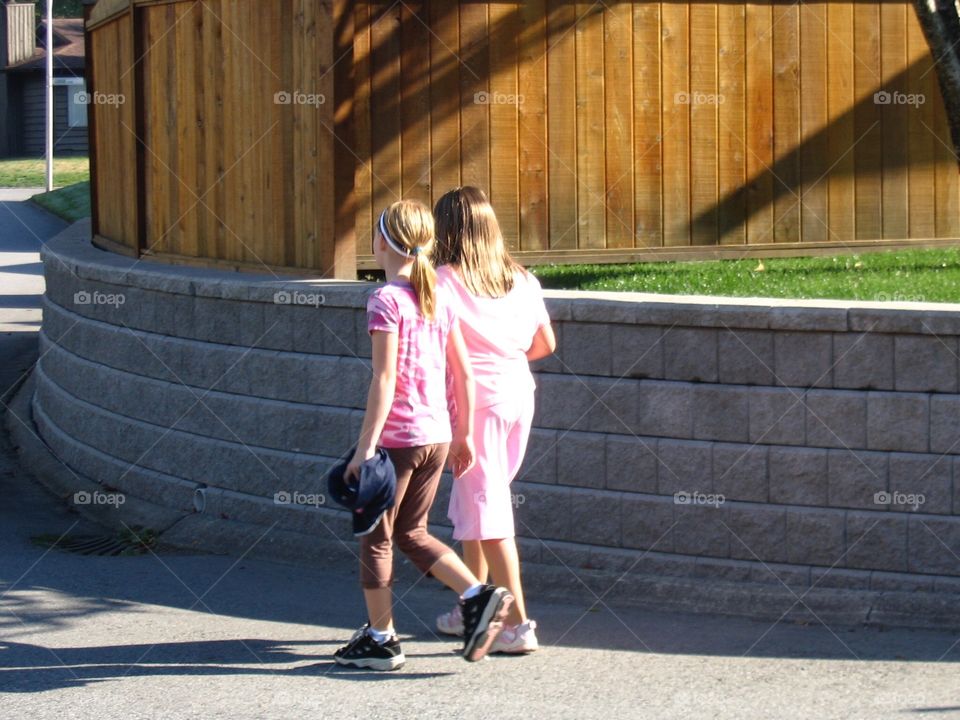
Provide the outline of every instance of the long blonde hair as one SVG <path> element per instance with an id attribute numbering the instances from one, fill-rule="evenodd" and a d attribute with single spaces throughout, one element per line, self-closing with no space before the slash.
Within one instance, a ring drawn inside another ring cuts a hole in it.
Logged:
<path id="1" fill-rule="evenodd" d="M 515 271 L 524 269 L 510 255 L 505 245 L 501 230 L 492 206 L 483 191 L 473 186 L 464 186 L 452 190 L 444 194 L 435 205 L 437 244 L 436 258 L 437 265 L 450 264 L 458 265 L 465 286 L 475 296 L 498 298 L 506 295 L 513 289 Z"/>
<path id="2" fill-rule="evenodd" d="M 429 256 L 434 248 L 434 219 L 428 207 L 416 200 L 402 200 L 393 203 L 381 214 L 378 231 L 393 251 L 412 256 L 411 283 L 417 296 L 421 315 L 428 320 L 434 320 L 436 305 L 435 297 L 436 273 Z"/>

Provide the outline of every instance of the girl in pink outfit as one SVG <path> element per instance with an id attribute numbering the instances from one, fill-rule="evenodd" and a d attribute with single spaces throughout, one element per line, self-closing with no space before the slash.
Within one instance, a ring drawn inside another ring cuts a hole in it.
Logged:
<path id="1" fill-rule="evenodd" d="M 448 514 L 454 525 L 454 538 L 463 542 L 465 563 L 478 578 L 485 578 L 489 570 L 494 582 L 509 589 L 515 600 L 502 632 L 489 651 L 519 653 L 537 650 L 536 623 L 527 618 L 520 577 L 510 484 L 523 462 L 534 410 L 534 381 L 528 363 L 553 353 L 556 343 L 538 281 L 509 256 L 494 212 L 484 193 L 475 187 L 461 187 L 446 193 L 435 205 L 437 243 L 438 287 L 446 291 L 455 307 L 475 380 L 476 398 L 472 436 L 476 451 L 475 465 L 454 481 Z M 437 618 L 439 631 L 455 635 L 463 632 L 459 608 Z"/>
<path id="2" fill-rule="evenodd" d="M 359 481 L 365 465 L 385 452 L 394 467 L 396 478 L 395 502 L 360 539 L 360 578 L 369 619 L 333 657 L 338 664 L 377 670 L 396 670 L 406 662 L 392 622 L 393 543 L 424 573 L 429 573 L 460 595 L 459 607 L 465 622 L 463 657 L 472 662 L 483 658 L 500 630 L 512 599 L 508 589 L 482 584 L 451 549 L 429 533 L 427 519 L 448 455 L 457 476 L 473 465 L 472 416 L 474 385 L 454 306 L 436 285 L 436 274 L 429 257 L 434 243 L 434 223 L 429 208 L 416 201 L 397 201 L 380 215 L 373 249 L 376 262 L 384 270 L 387 283 L 372 293 L 366 306 L 372 347 L 372 378 L 357 447 L 343 474 L 345 481 Z M 459 428 L 453 433 L 447 407 L 447 371 L 449 367 L 461 415 L 455 419 Z"/>

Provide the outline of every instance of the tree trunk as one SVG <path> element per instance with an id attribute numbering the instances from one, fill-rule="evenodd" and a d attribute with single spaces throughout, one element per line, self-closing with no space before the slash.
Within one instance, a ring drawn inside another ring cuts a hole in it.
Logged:
<path id="1" fill-rule="evenodd" d="M 948 121 L 955 156 L 960 164 L 960 16 L 956 2 L 952 0 L 912 0 L 916 13 L 935 62 L 935 67 Z"/>

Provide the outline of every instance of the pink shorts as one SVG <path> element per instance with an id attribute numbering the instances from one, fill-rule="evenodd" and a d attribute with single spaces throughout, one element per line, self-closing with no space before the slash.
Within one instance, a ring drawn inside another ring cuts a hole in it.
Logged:
<path id="1" fill-rule="evenodd" d="M 474 439 L 476 450 L 476 463 L 466 474 L 454 480 L 450 500 L 448 515 L 454 526 L 453 538 L 457 540 L 478 540 L 511 538 L 515 536 L 512 498 L 510 484 L 522 464 L 531 428 L 534 409 L 533 393 L 476 410 L 475 416 Z"/>

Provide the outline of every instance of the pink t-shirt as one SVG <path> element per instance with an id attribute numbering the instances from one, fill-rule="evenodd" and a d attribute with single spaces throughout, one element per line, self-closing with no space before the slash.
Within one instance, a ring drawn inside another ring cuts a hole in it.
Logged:
<path id="1" fill-rule="evenodd" d="M 437 292 L 435 319 L 431 322 L 421 316 L 416 295 L 409 281 L 398 279 L 378 288 L 370 297 L 367 304 L 368 330 L 394 333 L 398 335 L 397 375 L 394 400 L 377 445 L 388 448 L 414 447 L 450 441 L 452 436 L 446 396 L 446 343 L 455 317 L 452 306 L 443 290 Z"/>
<path id="2" fill-rule="evenodd" d="M 503 298 L 486 298 L 472 295 L 462 282 L 457 272 L 450 266 L 441 266 L 438 270 L 438 288 L 447 291 L 451 297 L 468 352 L 476 384 L 476 404 L 478 408 L 487 407 L 520 394 L 532 392 L 535 387 L 526 354 L 539 327 L 550 323 L 538 280 L 532 274 L 516 271 L 513 289 Z"/>

